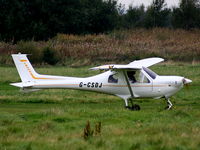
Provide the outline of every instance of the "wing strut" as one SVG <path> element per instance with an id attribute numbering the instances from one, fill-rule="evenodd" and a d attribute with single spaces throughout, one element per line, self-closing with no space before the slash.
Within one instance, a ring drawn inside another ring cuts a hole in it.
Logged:
<path id="1" fill-rule="evenodd" d="M 123 71 L 123 73 L 125 77 L 127 84 L 128 88 L 132 98 L 134 97 L 134 95 L 129 81 L 126 71 Z"/>

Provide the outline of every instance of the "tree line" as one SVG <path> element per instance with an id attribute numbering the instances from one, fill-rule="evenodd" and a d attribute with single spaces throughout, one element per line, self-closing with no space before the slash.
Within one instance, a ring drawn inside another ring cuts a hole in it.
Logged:
<path id="1" fill-rule="evenodd" d="M 180 0 L 178 7 L 170 8 L 167 7 L 165 0 L 152 0 L 151 5 L 146 8 L 143 5 L 136 7 L 130 5 L 127 11 L 122 4 L 118 4 L 116 0 L 30 0 L 32 1 L 24 0 L 0 0 L 0 41 L 11 42 L 16 42 L 22 40 L 47 40 L 59 33 L 70 34 L 79 34 L 83 35 L 88 34 L 93 34 L 106 33 L 116 29 L 149 28 L 160 27 L 189 29 L 196 28 L 200 28 L 200 0 Z"/>

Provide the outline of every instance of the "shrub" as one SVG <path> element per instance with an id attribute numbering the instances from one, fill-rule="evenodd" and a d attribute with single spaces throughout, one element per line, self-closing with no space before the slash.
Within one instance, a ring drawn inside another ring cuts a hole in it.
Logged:
<path id="1" fill-rule="evenodd" d="M 45 47 L 43 51 L 43 61 L 51 65 L 56 65 L 54 64 L 58 63 L 59 59 L 57 54 L 55 50 L 49 47 Z"/>
<path id="2" fill-rule="evenodd" d="M 32 63 L 41 63 L 42 61 L 42 54 L 40 44 L 39 42 L 29 41 L 21 41 L 17 43 L 17 52 L 19 52 L 25 54 L 31 54 L 31 55 L 30 59 Z"/>

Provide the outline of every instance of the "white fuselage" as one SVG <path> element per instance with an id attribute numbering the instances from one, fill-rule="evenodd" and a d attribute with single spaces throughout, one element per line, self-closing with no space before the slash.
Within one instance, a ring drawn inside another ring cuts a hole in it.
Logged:
<path id="1" fill-rule="evenodd" d="M 35 81 L 32 86 L 31 89 L 47 89 L 64 88 L 73 89 L 84 90 L 93 91 L 111 94 L 116 95 L 122 98 L 126 97 L 131 97 L 131 95 L 127 84 L 124 76 L 122 72 L 118 72 L 118 82 L 116 83 L 109 83 L 108 81 L 108 77 L 114 73 L 111 71 L 107 71 L 105 72 L 95 76 L 84 78 L 80 78 L 68 77 L 60 79 L 49 81 L 38 81 L 40 82 Z M 155 79 L 150 78 L 148 75 L 146 75 L 148 78 L 150 82 L 148 83 L 143 83 L 139 82 L 131 83 L 130 81 L 130 84 L 133 94 L 135 98 L 142 97 L 149 97 L 154 98 L 169 97 L 176 93 L 177 92 L 183 87 L 183 82 L 182 84 L 183 77 L 175 76 L 159 76 L 157 75 Z"/>

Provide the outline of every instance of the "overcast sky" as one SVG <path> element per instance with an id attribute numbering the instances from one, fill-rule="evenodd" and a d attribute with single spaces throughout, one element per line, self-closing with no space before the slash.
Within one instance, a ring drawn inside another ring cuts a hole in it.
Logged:
<path id="1" fill-rule="evenodd" d="M 118 4 L 119 3 L 125 4 L 125 6 L 127 9 L 129 5 L 132 4 L 134 6 L 140 6 L 142 3 L 143 5 L 144 3 L 145 7 L 150 5 L 151 4 L 153 0 L 118 0 Z M 178 6 L 179 0 L 165 0 L 166 4 L 167 2 L 167 7 Z"/>

